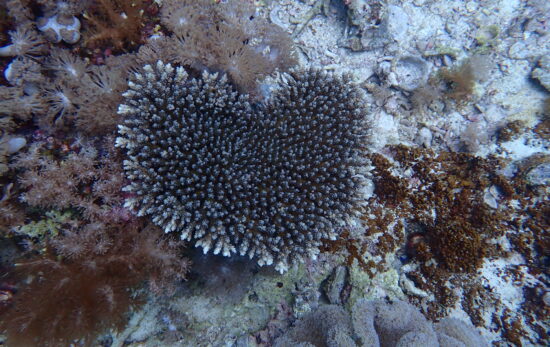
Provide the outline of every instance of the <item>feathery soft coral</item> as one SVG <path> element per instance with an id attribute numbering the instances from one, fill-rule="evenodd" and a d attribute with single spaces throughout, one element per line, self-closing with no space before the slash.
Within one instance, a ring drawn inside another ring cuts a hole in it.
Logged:
<path id="1" fill-rule="evenodd" d="M 108 133 L 115 131 L 117 119 L 115 110 L 121 99 L 121 93 L 126 85 L 125 77 L 129 68 L 132 64 L 127 56 L 112 57 L 107 60 L 107 65 L 95 66 L 90 66 L 82 59 L 72 54 L 66 49 L 54 49 L 47 61 L 45 67 L 52 77 L 51 83 L 42 86 L 42 94 L 49 107 L 46 113 L 37 120 L 42 129 L 51 131 L 75 125 L 78 130 L 88 134 Z"/>
<path id="2" fill-rule="evenodd" d="M 123 184 L 123 175 L 112 152 L 105 156 L 99 156 L 96 149 L 88 144 L 82 145 L 77 152 L 51 154 L 52 151 L 47 149 L 45 143 L 37 142 L 32 145 L 27 153 L 19 154 L 14 164 L 15 167 L 26 169 L 19 177 L 20 187 L 27 190 L 21 195 L 21 200 L 32 206 L 43 208 L 54 208 L 59 210 L 69 208 L 78 208 L 87 219 L 94 221 L 114 221 L 113 210 L 120 207 L 122 202 L 121 191 Z M 112 140 L 107 139 L 105 147 L 112 148 Z"/>
<path id="3" fill-rule="evenodd" d="M 142 43 L 141 32 L 143 21 L 142 15 L 145 8 L 145 2 L 142 0 L 97 0 L 84 15 L 85 21 L 89 26 L 85 34 L 85 45 L 89 47 L 96 47 L 102 44 L 112 45 L 116 50 L 128 50 L 138 44 Z"/>
<path id="4" fill-rule="evenodd" d="M 165 0 L 161 9 L 161 22 L 174 33 L 172 37 L 173 45 L 166 49 L 167 55 L 175 57 L 174 62 L 194 68 L 201 69 L 205 67 L 213 70 L 226 72 L 241 90 L 252 93 L 256 92 L 257 82 L 278 69 L 287 70 L 296 63 L 292 41 L 287 33 L 280 28 L 258 15 L 255 7 L 251 2 L 231 1 L 226 3 L 214 4 L 207 0 L 192 1 Z"/>
<path id="5" fill-rule="evenodd" d="M 38 33 L 30 26 L 18 26 L 16 30 L 9 33 L 11 38 L 11 44 L 0 48 L 0 57 L 10 56 L 37 55 L 43 53 L 45 47 L 44 44 L 45 43 Z"/>
<path id="6" fill-rule="evenodd" d="M 92 223 L 75 230 L 70 230 L 50 243 L 50 254 L 19 263 L 12 275 L 21 283 L 19 291 L 15 294 L 13 304 L 0 318 L 10 346 L 52 346 L 69 345 L 78 339 L 83 345 L 92 345 L 96 336 L 110 328 L 122 329 L 127 320 L 127 313 L 131 306 L 140 304 L 141 300 L 132 298 L 132 289 L 138 288 L 142 282 L 147 281 L 156 294 L 160 288 L 172 288 L 174 280 L 183 280 L 190 262 L 179 256 L 175 244 L 161 239 L 162 233 L 157 227 L 143 226 L 141 222 L 135 221 L 122 226 Z"/>
<path id="7" fill-rule="evenodd" d="M 76 139 L 68 144 L 51 137 L 52 141 L 35 141 L 25 154 L 20 154 L 13 166 L 23 171 L 19 177 L 19 188 L 26 191 L 21 195 L 22 201 L 34 207 L 71 211 L 71 221 L 61 225 L 59 233 L 46 236 L 44 240 L 46 252 L 18 264 L 11 272 L 19 285 L 12 304 L 0 317 L 0 326 L 5 330 L 9 346 L 52 346 L 69 345 L 79 339 L 79 345 L 91 345 L 98 334 L 112 328 L 121 329 L 126 322 L 130 307 L 141 303 L 141 296 L 136 300 L 132 294 L 146 282 L 156 295 L 172 293 L 178 281 L 184 280 L 190 262 L 180 254 L 181 242 L 166 237 L 160 229 L 132 216 L 122 205 L 123 199 L 121 189 L 124 180 L 112 139 L 93 145 Z"/>

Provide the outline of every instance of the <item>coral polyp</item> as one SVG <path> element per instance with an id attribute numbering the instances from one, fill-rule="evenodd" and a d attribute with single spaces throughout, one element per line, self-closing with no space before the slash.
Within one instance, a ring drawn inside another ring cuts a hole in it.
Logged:
<path id="1" fill-rule="evenodd" d="M 260 265 L 274 264 L 281 273 L 292 263 L 300 259 L 316 256 L 322 239 L 335 239 L 343 225 L 358 211 L 365 170 L 365 142 L 368 131 L 362 93 L 348 78 L 315 70 L 295 71 L 283 76 L 287 81 L 264 106 L 251 105 L 246 95 L 239 94 L 223 75 L 205 73 L 199 78 L 190 78 L 185 70 L 159 61 L 155 66 L 147 65 L 130 80 L 124 103 L 119 108 L 119 114 L 126 116 L 119 128 L 118 146 L 128 150 L 123 169 L 131 183 L 124 189 L 132 195 L 125 204 L 141 215 L 148 215 L 167 232 L 179 232 L 182 239 L 193 240 L 207 252 L 211 249 L 226 256 L 236 253 L 256 257 Z"/>

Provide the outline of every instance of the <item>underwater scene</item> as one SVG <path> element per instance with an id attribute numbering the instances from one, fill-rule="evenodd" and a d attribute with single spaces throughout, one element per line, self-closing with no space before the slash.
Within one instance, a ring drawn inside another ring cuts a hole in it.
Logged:
<path id="1" fill-rule="evenodd" d="M 0 0 L 0 347 L 169 347 L 173 346 L 254 347 L 425 347 L 550 346 L 550 1 L 543 0 Z"/>

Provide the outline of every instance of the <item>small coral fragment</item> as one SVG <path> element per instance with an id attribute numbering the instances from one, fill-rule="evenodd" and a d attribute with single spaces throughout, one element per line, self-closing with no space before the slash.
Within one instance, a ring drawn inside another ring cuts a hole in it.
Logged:
<path id="1" fill-rule="evenodd" d="M 63 41 L 69 44 L 75 44 L 80 38 L 80 23 L 79 19 L 73 16 L 61 15 L 57 15 L 47 18 L 41 18 L 38 22 L 38 29 L 43 32 L 49 41 L 56 43 Z"/>

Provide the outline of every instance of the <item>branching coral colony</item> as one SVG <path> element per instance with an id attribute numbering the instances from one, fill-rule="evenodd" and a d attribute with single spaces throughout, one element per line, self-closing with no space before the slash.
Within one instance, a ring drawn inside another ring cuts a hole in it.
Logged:
<path id="1" fill-rule="evenodd" d="M 305 257 L 316 257 L 322 239 L 334 239 L 343 225 L 358 210 L 365 163 L 365 141 L 368 129 L 362 93 L 346 75 L 342 78 L 314 70 L 294 71 L 284 76 L 287 81 L 263 108 L 252 108 L 247 96 L 238 94 L 222 75 L 204 73 L 201 78 L 190 79 L 184 69 L 158 61 L 154 66 L 146 65 L 141 72 L 134 75 L 124 96 L 126 100 L 119 108 L 119 113 L 125 116 L 124 124 L 119 127 L 118 146 L 127 149 L 128 158 L 123 165 L 131 184 L 124 189 L 135 196 L 127 200 L 126 206 L 137 210 L 138 215 L 148 215 L 167 232 L 178 231 L 182 239 L 193 240 L 207 251 L 211 249 L 226 256 L 236 253 L 257 258 L 260 265 L 274 264 L 281 273 L 292 263 Z"/>

